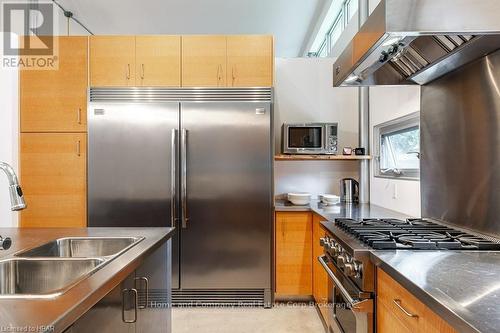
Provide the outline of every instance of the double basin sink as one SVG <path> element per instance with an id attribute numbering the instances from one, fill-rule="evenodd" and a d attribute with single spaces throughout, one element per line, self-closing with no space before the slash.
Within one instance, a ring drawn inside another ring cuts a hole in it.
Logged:
<path id="1" fill-rule="evenodd" d="M 69 237 L 67 238 L 59 238 L 34 248 L 16 253 L 13 258 L 0 260 L 0 298 L 51 298 L 59 296 L 81 281 L 86 278 L 145 238 L 141 237 Z"/>

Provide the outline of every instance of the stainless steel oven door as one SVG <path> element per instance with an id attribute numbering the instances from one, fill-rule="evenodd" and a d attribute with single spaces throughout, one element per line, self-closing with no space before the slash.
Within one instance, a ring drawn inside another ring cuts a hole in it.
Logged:
<path id="1" fill-rule="evenodd" d="M 339 270 L 334 262 L 330 260 L 326 254 L 317 258 L 327 273 L 329 277 L 328 291 L 329 315 L 328 321 L 330 330 L 336 333 L 372 333 L 374 330 L 374 302 L 371 293 L 366 293 L 362 291 Z"/>

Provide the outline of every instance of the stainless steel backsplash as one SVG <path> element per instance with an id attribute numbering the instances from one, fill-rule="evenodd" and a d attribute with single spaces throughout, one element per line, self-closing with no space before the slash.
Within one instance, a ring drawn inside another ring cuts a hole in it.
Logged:
<path id="1" fill-rule="evenodd" d="M 421 178 L 422 216 L 434 218 L 494 236 L 500 236 L 500 50 L 422 87 L 421 124 Z"/>

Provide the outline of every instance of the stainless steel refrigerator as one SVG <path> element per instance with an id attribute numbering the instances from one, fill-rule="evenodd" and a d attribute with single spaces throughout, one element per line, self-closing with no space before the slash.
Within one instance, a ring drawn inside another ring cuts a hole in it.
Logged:
<path id="1" fill-rule="evenodd" d="M 268 88 L 179 88 L 171 89 L 149 88 L 91 88 L 89 92 L 88 125 L 88 226 L 114 227 L 157 227 L 174 226 L 178 229 L 173 242 L 173 303 L 238 303 L 270 305 L 272 284 L 272 223 L 273 181 L 272 90 Z"/>

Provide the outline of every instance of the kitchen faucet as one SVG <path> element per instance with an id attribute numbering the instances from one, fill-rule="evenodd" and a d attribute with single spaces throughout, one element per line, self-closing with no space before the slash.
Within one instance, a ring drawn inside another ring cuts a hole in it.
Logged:
<path id="1" fill-rule="evenodd" d="M 11 204 L 11 211 L 18 211 L 26 208 L 25 200 L 24 199 L 22 190 L 19 184 L 18 179 L 13 169 L 9 164 L 0 161 L 0 169 L 4 171 L 8 179 L 9 183 L 9 189 Z"/>
<path id="2" fill-rule="evenodd" d="M 19 184 L 18 179 L 13 169 L 9 164 L 0 161 L 0 169 L 4 171 L 8 179 L 9 183 L 9 191 L 12 211 L 18 211 L 26 208 L 26 204 L 24 199 L 22 190 Z M 12 242 L 9 237 L 4 238 L 0 235 L 0 249 L 6 249 L 10 248 Z"/>

